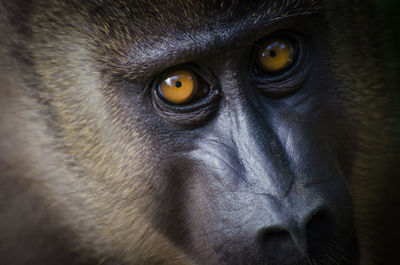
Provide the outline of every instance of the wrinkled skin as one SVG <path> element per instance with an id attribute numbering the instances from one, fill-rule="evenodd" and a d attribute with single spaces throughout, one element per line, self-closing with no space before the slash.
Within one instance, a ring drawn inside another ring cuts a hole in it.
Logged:
<path id="1" fill-rule="evenodd" d="M 120 264 L 234 265 L 297 264 L 395 264 L 398 218 L 394 212 L 398 205 L 399 109 L 398 98 L 381 59 L 382 45 L 374 15 L 366 1 L 328 1 L 300 0 L 240 2 L 206 1 L 62 1 L 2 1 L 0 5 L 1 24 L 0 125 L 0 264 Z M 254 53 L 260 40 L 272 34 L 288 33 L 298 36 L 303 51 L 298 70 L 279 78 L 257 78 L 254 74 Z M 160 99 L 153 84 L 170 67 L 191 68 L 211 89 L 208 95 L 192 104 L 173 106 Z"/>

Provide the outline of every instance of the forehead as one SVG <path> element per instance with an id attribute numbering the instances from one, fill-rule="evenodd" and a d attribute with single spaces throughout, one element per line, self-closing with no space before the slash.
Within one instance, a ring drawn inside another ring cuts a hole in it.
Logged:
<path id="1" fill-rule="evenodd" d="M 161 28 L 172 24 L 179 28 L 184 25 L 211 24 L 221 21 L 232 20 L 238 20 L 243 17 L 250 18 L 254 20 L 267 17 L 284 16 L 288 16 L 294 13 L 305 13 L 319 8 L 319 0 L 265 0 L 261 1 L 225 0 L 160 0 L 153 1 L 137 0 L 124 0 L 110 1 L 97 1 L 83 2 L 81 3 L 89 8 L 91 13 L 100 19 L 111 18 L 113 23 L 133 23 L 137 26 L 150 24 L 155 25 Z"/>
<path id="2" fill-rule="evenodd" d="M 237 42 L 237 37 L 243 38 L 278 19 L 296 15 L 314 13 L 321 8 L 318 0 L 274 0 L 252 1 L 236 0 L 232 1 L 222 0 L 106 0 L 54 0 L 50 2 L 43 0 L 43 4 L 36 12 L 41 22 L 38 31 L 42 31 L 48 27 L 56 27 L 52 32 L 52 36 L 56 32 L 62 35 L 81 34 L 84 38 L 83 45 L 101 56 L 96 57 L 106 61 L 115 62 L 120 66 L 120 60 L 135 77 L 139 72 L 147 72 L 147 66 L 156 67 L 161 67 L 166 64 L 178 63 L 181 57 L 188 59 L 189 55 L 198 56 L 211 50 L 217 52 L 219 47 L 227 47 Z M 70 38 L 60 37 L 69 41 Z M 51 38 L 45 41 L 53 41 Z"/>
<path id="3" fill-rule="evenodd" d="M 78 14 L 84 12 L 83 17 L 88 18 L 91 24 L 95 24 L 97 29 L 110 38 L 124 39 L 128 37 L 130 41 L 141 40 L 150 38 L 155 39 L 167 36 L 170 32 L 175 37 L 180 33 L 193 32 L 219 32 L 219 34 L 235 31 L 237 27 L 244 28 L 255 28 L 260 24 L 264 25 L 275 19 L 300 14 L 312 13 L 320 8 L 319 0 L 257 0 L 253 1 L 235 0 L 156 0 L 149 1 L 145 0 L 97 0 L 91 1 L 77 0 L 82 2 L 77 7 Z"/>
<path id="4" fill-rule="evenodd" d="M 318 0 L 256 0 L 252 1 L 238 0 L 205 0 L 201 1 L 197 0 L 172 0 L 167 1 L 163 0 L 151 1 L 146 1 L 141 0 L 137 1 L 119 1 L 120 4 L 135 7 L 139 7 L 146 6 L 148 11 L 152 11 L 156 13 L 166 11 L 171 12 L 171 15 L 182 16 L 192 13 L 207 15 L 210 11 L 214 14 L 218 12 L 230 15 L 236 15 L 245 11 L 247 11 L 263 9 L 269 13 L 290 11 L 292 9 L 300 10 L 299 9 L 315 7 L 318 3 Z M 175 11 L 185 12 L 182 14 L 176 13 Z"/>

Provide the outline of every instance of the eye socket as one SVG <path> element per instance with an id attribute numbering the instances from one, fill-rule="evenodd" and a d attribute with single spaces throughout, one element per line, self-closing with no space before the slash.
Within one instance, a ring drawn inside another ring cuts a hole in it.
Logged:
<path id="1" fill-rule="evenodd" d="M 256 60 L 257 66 L 261 68 L 261 70 L 267 73 L 274 74 L 281 73 L 292 65 L 295 61 L 297 57 L 297 46 L 291 41 L 283 37 L 281 38 L 276 38 L 270 39 L 264 42 L 261 46 L 258 51 Z"/>
<path id="2" fill-rule="evenodd" d="M 200 126 L 210 119 L 215 112 L 222 94 L 219 89 L 217 80 L 210 70 L 203 65 L 194 62 L 190 62 L 170 68 L 153 81 L 151 87 L 151 91 L 152 101 L 158 114 L 165 119 L 176 124 L 187 126 Z"/>
<path id="3" fill-rule="evenodd" d="M 309 60 L 310 52 L 308 48 L 308 41 L 303 34 L 289 31 L 279 31 L 271 34 L 259 41 L 253 53 L 251 80 L 258 90 L 268 97 L 273 98 L 281 98 L 289 96 L 300 90 L 303 86 L 310 68 Z"/>

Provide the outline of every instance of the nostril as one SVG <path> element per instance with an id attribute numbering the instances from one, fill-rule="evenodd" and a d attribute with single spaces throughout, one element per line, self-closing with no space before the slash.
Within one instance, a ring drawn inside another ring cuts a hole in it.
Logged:
<path id="1" fill-rule="evenodd" d="M 308 222 L 306 227 L 307 245 L 308 246 L 307 250 L 309 257 L 317 257 L 324 253 L 330 245 L 333 237 L 334 231 L 333 218 L 325 211 L 320 211 L 315 214 L 312 217 Z"/>
<path id="2" fill-rule="evenodd" d="M 296 222 L 284 223 L 280 226 L 270 226 L 260 229 L 257 234 L 257 244 L 260 248 L 260 253 L 268 262 L 268 264 L 302 264 L 311 258 L 314 259 L 322 258 L 332 244 L 334 233 L 334 220 L 327 210 L 319 210 L 314 212 L 306 222 L 305 230 L 303 230 L 298 226 Z"/>
<path id="3" fill-rule="evenodd" d="M 292 240 L 290 235 L 287 231 L 279 229 L 273 228 L 269 229 L 266 229 L 262 231 L 259 235 L 258 240 L 264 251 L 268 252 L 272 252 L 279 251 L 282 249 L 282 245 L 285 244 L 291 243 Z"/>
<path id="4" fill-rule="evenodd" d="M 269 262 L 276 263 L 282 263 L 283 261 L 287 262 L 293 258 L 292 262 L 298 261 L 299 255 L 298 251 L 292 238 L 288 231 L 278 228 L 274 227 L 270 227 L 261 230 L 258 234 L 257 240 L 264 257 L 266 257 Z M 281 254 L 284 253 L 284 255 Z"/>

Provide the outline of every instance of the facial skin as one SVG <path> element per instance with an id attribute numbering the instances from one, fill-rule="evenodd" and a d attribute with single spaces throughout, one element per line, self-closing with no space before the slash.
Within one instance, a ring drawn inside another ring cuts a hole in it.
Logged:
<path id="1" fill-rule="evenodd" d="M 387 212 L 398 201 L 389 187 L 397 174 L 398 146 L 398 99 L 386 83 L 379 58 L 381 46 L 373 37 L 376 32 L 370 24 L 370 10 L 367 4 L 306 0 L 241 2 L 209 1 L 54 1 L 19 1 L 1 4 L 1 36 L 8 36 L 0 47 L 5 60 L 1 63 L 1 126 L 0 165 L 3 170 L 0 178 L 5 182 L 2 200 L 10 202 L 0 206 L 0 232 L 6 236 L 0 242 L 0 264 L 148 264 L 204 265 L 329 264 L 354 265 L 380 264 L 378 260 L 389 263 L 396 247 L 379 247 L 393 242 L 380 233 L 385 225 L 398 220 Z M 172 83 L 174 73 L 181 83 Z M 263 51 L 268 58 L 260 59 Z M 179 89 L 189 89 L 177 95 Z"/>

